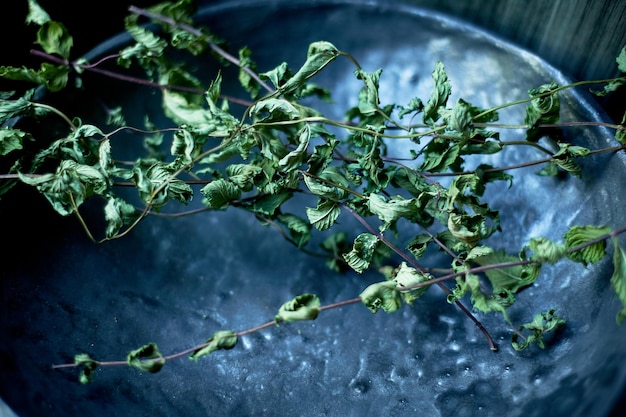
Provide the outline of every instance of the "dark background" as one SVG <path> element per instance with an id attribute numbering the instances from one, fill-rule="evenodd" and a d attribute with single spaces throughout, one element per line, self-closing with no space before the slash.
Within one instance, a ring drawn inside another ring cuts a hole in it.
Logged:
<path id="1" fill-rule="evenodd" d="M 71 0 L 41 0 L 37 2 L 47 11 L 51 18 L 64 24 L 73 36 L 74 45 L 72 49 L 74 58 L 81 56 L 93 47 L 110 37 L 124 30 L 123 19 L 127 14 L 128 6 L 146 7 L 159 2 L 152 0 L 142 0 L 132 1 L 110 0 L 103 2 L 87 2 Z M 28 11 L 28 5 L 26 0 L 19 0 L 4 3 L 3 9 L 9 8 L 9 13 L 4 14 L 0 28 L 0 36 L 3 52 L 0 58 L 0 65 L 39 67 L 41 60 L 31 55 L 29 51 L 38 46 L 34 43 L 38 26 L 33 24 L 26 25 L 25 21 Z M 24 87 L 17 82 L 13 87 L 17 88 Z M 8 85 L 4 81 L 3 88 Z"/>
<path id="2" fill-rule="evenodd" d="M 613 77 L 618 74 L 614 59 L 620 48 L 626 44 L 626 1 L 616 0 L 604 0 L 591 2 L 574 0 L 565 2 L 561 10 L 542 10 L 548 2 L 541 0 L 522 1 L 518 0 L 445 1 L 418 0 L 413 3 L 440 10 L 471 21 L 518 44 L 543 58 L 576 80 Z M 73 58 L 77 58 L 111 36 L 123 31 L 123 19 L 130 4 L 143 8 L 158 2 L 149 0 L 92 2 L 79 1 L 39 0 L 40 5 L 50 14 L 51 18 L 65 24 L 74 38 Z M 0 65 L 38 67 L 42 61 L 30 55 L 29 51 L 33 46 L 37 27 L 33 25 L 27 26 L 24 22 L 27 12 L 27 1 L 7 1 L 2 7 L 4 11 L 0 31 L 2 50 Z M 626 88 L 608 99 L 597 99 L 614 121 L 620 122 L 626 108 Z M 610 417 L 623 416 L 626 409 L 626 393 Z M 0 90 L 30 88 L 20 83 L 12 84 L 0 80 Z M 0 218 L 2 218 L 3 236 L 7 238 L 8 220 L 0 204 Z M 202 2 L 206 4 L 220 2 L 216 0 Z M 42 223 L 48 220 L 42 217 Z"/>

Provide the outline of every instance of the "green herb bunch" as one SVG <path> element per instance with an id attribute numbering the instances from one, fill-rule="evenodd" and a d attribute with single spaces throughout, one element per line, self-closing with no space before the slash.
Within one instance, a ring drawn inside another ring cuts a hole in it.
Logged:
<path id="1" fill-rule="evenodd" d="M 367 73 L 352 56 L 324 40 L 310 44 L 303 65 L 293 70 L 285 62 L 266 72 L 259 72 L 247 47 L 232 55 L 209 28 L 194 26 L 194 1 L 165 2 L 145 10 L 132 7 L 124 25 L 134 41 L 107 61 L 115 60 L 120 71 L 102 71 L 99 62 L 70 61 L 72 38 L 62 23 L 55 21 L 33 0 L 29 0 L 27 23 L 39 25 L 35 54 L 47 60 L 39 69 L 0 66 L 0 77 L 36 85 L 23 94 L 0 92 L 0 156 L 10 169 L 0 175 L 0 195 L 9 199 L 11 188 L 19 182 L 35 187 L 61 216 L 75 216 L 93 242 L 102 243 L 125 236 L 147 217 L 160 214 L 166 206 L 188 203 L 199 191 L 205 210 L 245 209 L 262 222 L 275 227 L 290 243 L 309 253 L 314 234 L 324 232 L 321 247 L 328 267 L 338 272 L 380 270 L 382 280 L 365 288 L 356 298 L 325 306 L 315 294 L 303 294 L 283 304 L 272 321 L 243 331 L 218 330 L 204 343 L 165 357 L 153 342 L 129 353 L 125 361 L 98 362 L 85 354 L 77 354 L 72 362 L 54 368 L 80 367 L 80 381 L 87 384 L 98 366 L 129 365 L 150 372 L 158 372 L 166 361 L 187 355 L 194 360 L 218 350 L 233 348 L 241 336 L 283 323 L 315 319 L 322 311 L 360 302 L 372 311 L 394 312 L 405 303 L 412 305 L 434 284 L 483 332 L 491 350 L 498 348 L 473 312 L 499 313 L 512 329 L 512 346 L 519 351 L 534 343 L 545 348 L 545 336 L 566 324 L 553 308 L 537 314 L 530 323 L 514 325 L 506 313 L 518 294 L 540 277 L 542 265 L 567 260 L 585 265 L 597 263 L 608 255 L 607 244 L 612 242 L 614 271 L 610 282 L 623 307 L 615 316 L 619 324 L 626 316 L 626 253 L 617 238 L 626 228 L 615 229 L 602 225 L 573 225 L 558 242 L 541 237 L 532 238 L 514 255 L 484 243 L 500 231 L 500 214 L 483 198 L 487 186 L 497 181 L 514 186 L 514 168 L 542 165 L 539 175 L 585 175 L 577 160 L 605 152 L 621 152 L 626 146 L 625 124 L 601 124 L 615 130 L 615 146 L 594 150 L 552 137 L 549 132 L 586 122 L 560 123 L 560 91 L 582 86 L 601 85 L 595 94 L 608 94 L 626 82 L 626 76 L 559 86 L 554 81 L 529 90 L 527 98 L 483 110 L 462 99 L 450 104 L 451 85 L 442 62 L 433 65 L 433 92 L 427 99 L 413 98 L 407 103 L 382 104 L 378 96 L 382 69 Z M 161 92 L 164 113 L 177 127 L 168 130 L 125 125 L 122 108 L 110 109 L 110 125 L 90 125 L 39 99 L 43 88 L 49 97 L 82 88 L 81 74 L 90 71 L 125 82 L 149 85 Z M 332 62 L 343 58 L 353 63 L 355 81 L 361 84 L 356 107 L 346 109 L 343 121 L 330 118 L 305 103 L 311 97 L 329 101 L 332 93 L 314 83 L 317 73 L 332 70 Z M 250 99 L 243 100 L 222 95 L 222 71 L 206 86 L 194 73 L 167 59 L 171 51 L 186 51 L 194 56 L 207 55 L 219 65 L 238 68 L 238 81 Z M 484 163 L 469 171 L 463 165 L 469 156 L 495 155 L 514 145 L 531 146 L 545 153 L 545 158 L 510 167 L 495 167 Z M 145 153 L 131 163 L 113 158 L 116 135 L 129 130 L 145 134 Z M 518 126 L 497 125 L 499 110 L 512 106 L 525 106 L 525 120 Z M 105 227 L 97 231 L 84 216 L 85 202 L 100 200 Z M 443 273 L 425 264 L 427 251 L 433 248 L 450 255 L 450 268 Z M 350 214 L 363 228 L 352 240 L 335 226 L 340 213 Z M 49 142 L 31 127 L 51 123 L 51 119 L 62 121 L 62 133 Z M 388 140 L 408 142 L 410 151 L 400 159 L 387 155 Z M 501 141 L 497 128 L 525 129 L 524 141 Z M 401 248 L 396 239 L 408 223 L 421 229 Z M 140 203 L 132 202 L 118 190 L 132 186 Z M 626 74 L 626 47 L 616 59 L 620 71 Z M 130 66 L 143 68 L 145 76 L 138 78 L 125 72 Z M 24 151 L 26 143 L 43 144 L 35 154 Z M 171 135 L 168 152 L 162 152 L 166 135 Z M 462 303 L 468 298 L 471 309 Z"/>

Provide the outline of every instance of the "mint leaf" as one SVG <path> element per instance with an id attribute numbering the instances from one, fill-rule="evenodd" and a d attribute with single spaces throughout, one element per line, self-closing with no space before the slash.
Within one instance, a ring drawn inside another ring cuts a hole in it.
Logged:
<path id="1" fill-rule="evenodd" d="M 74 363 L 82 368 L 79 376 L 79 380 L 81 384 L 87 384 L 93 382 L 93 374 L 95 370 L 99 365 L 100 363 L 90 358 L 89 354 L 77 354 L 74 358 Z"/>
<path id="2" fill-rule="evenodd" d="M 36 105 L 32 102 L 30 100 L 32 93 L 28 93 L 23 97 L 14 100 L 0 99 L 0 125 L 5 125 L 8 120 L 20 116 L 29 116 L 35 113 L 37 109 Z M 4 68 L 0 67 L 0 71 Z"/>
<path id="3" fill-rule="evenodd" d="M 616 58 L 616 61 L 619 71 L 623 73 L 626 73 L 626 46 L 624 46 Z"/>
<path id="4" fill-rule="evenodd" d="M 622 86 L 626 84 L 626 77 L 622 77 L 614 80 L 606 84 L 602 90 L 591 90 L 592 93 L 598 96 L 605 96 L 609 93 L 617 90 Z M 619 70 L 622 74 L 626 73 L 626 46 L 624 46 L 616 58 L 616 62 Z"/>
<path id="5" fill-rule="evenodd" d="M 424 105 L 421 99 L 416 97 L 412 98 L 406 106 L 401 106 L 398 115 L 402 119 L 406 114 L 414 113 L 418 114 L 424 110 Z"/>
<path id="6" fill-rule="evenodd" d="M 585 226 L 573 226 L 564 234 L 565 245 L 567 250 L 571 250 L 588 243 L 594 240 L 608 235 L 612 229 L 608 226 L 596 226 L 589 225 Z M 595 263 L 601 260 L 606 254 L 606 240 L 603 240 L 584 247 L 572 253 L 568 253 L 567 256 L 570 260 L 581 263 L 585 266 L 590 263 Z"/>
<path id="7" fill-rule="evenodd" d="M 339 56 L 339 51 L 332 43 L 325 41 L 319 41 L 310 44 L 308 50 L 306 61 L 298 71 L 282 85 L 278 91 L 282 94 L 285 94 L 293 91 L 301 86 L 309 79 L 319 72 L 335 59 Z"/>
<path id="8" fill-rule="evenodd" d="M 428 144 L 424 150 L 424 161 L 419 168 L 419 171 L 430 172 L 442 172 L 451 167 L 461 168 L 462 160 L 460 157 L 461 152 L 461 148 L 460 144 L 451 142 L 440 138 L 435 138 Z"/>
<path id="9" fill-rule="evenodd" d="M 307 187 L 311 193 L 320 197 L 332 200 L 339 200 L 343 195 L 342 191 L 324 181 L 321 180 L 319 176 L 315 177 L 304 175 L 304 181 Z"/>
<path id="10" fill-rule="evenodd" d="M 506 321 L 511 322 L 505 309 L 512 303 L 506 302 L 512 295 L 507 290 L 501 289 L 491 294 L 486 294 L 483 290 L 479 275 L 468 273 L 456 278 L 456 286 L 447 297 L 447 302 L 451 304 L 458 301 L 468 293 L 470 294 L 470 300 L 474 309 L 484 313 L 497 312 L 501 313 Z M 502 294 L 505 294 L 505 303 L 503 300 Z"/>
<path id="11" fill-rule="evenodd" d="M 449 131 L 460 133 L 463 138 L 469 138 L 471 134 L 471 130 L 473 126 L 473 120 L 471 112 L 472 106 L 462 99 L 458 99 L 457 101 L 451 109 L 445 108 L 440 108 L 439 112 L 446 126 L 446 130 Z"/>
<path id="12" fill-rule="evenodd" d="M 155 34 L 145 27 L 127 21 L 125 28 L 129 35 L 131 35 L 135 42 L 134 44 L 124 48 L 119 53 L 118 64 L 125 67 L 129 67 L 131 63 L 131 58 L 136 58 L 141 62 L 149 62 L 153 57 L 162 56 L 168 45 L 166 41 Z"/>
<path id="13" fill-rule="evenodd" d="M 307 161 L 310 167 L 308 171 L 312 174 L 317 175 L 328 167 L 328 165 L 332 162 L 335 149 L 339 143 L 339 142 L 330 132 L 320 131 L 318 127 L 314 127 L 313 131 L 318 135 L 326 138 L 325 143 L 314 147 L 314 150 Z"/>
<path id="14" fill-rule="evenodd" d="M 267 79 L 273 84 L 276 89 L 280 89 L 283 84 L 290 78 L 293 76 L 293 72 L 289 68 L 287 62 L 283 62 L 273 69 L 269 71 L 259 74 L 262 79 Z"/>
<path id="15" fill-rule="evenodd" d="M 354 270 L 358 273 L 364 272 L 369 266 L 374 256 L 377 247 L 380 241 L 376 236 L 368 233 L 361 233 L 354 240 L 353 246 L 350 252 L 343 254 L 343 257 L 346 263 Z"/>
<path id="16" fill-rule="evenodd" d="M 545 312 L 535 315 L 532 322 L 521 325 L 512 336 L 512 345 L 515 350 L 519 351 L 524 350 L 529 347 L 532 343 L 536 343 L 541 349 L 545 349 L 546 346 L 544 338 L 550 333 L 560 330 L 567 322 L 555 314 L 555 310 L 552 309 Z"/>
<path id="17" fill-rule="evenodd" d="M 216 331 L 204 344 L 204 346 L 196 350 L 190 355 L 190 359 L 196 362 L 200 357 L 208 355 L 218 350 L 228 350 L 234 348 L 238 340 L 238 337 L 236 333 L 230 330 Z"/>
<path id="18" fill-rule="evenodd" d="M 66 28 L 62 23 L 49 20 L 42 24 L 37 33 L 37 43 L 41 45 L 45 52 L 52 54 L 57 54 L 65 59 L 69 59 L 70 55 L 70 51 L 73 45 L 73 39 Z"/>
<path id="19" fill-rule="evenodd" d="M 292 171 L 299 168 L 308 156 L 307 150 L 311 139 L 311 129 L 309 124 L 305 124 L 298 133 L 298 146 L 278 161 L 278 165 L 282 171 L 287 172 Z"/>
<path id="20" fill-rule="evenodd" d="M 610 282 L 622 305 L 622 309 L 617 313 L 616 320 L 619 326 L 626 317 L 626 253 L 620 245 L 618 240 L 614 237 L 612 240 L 614 247 L 613 261 L 614 269 Z"/>
<path id="21" fill-rule="evenodd" d="M 383 230 L 394 224 L 399 219 L 405 217 L 410 218 L 417 213 L 417 207 L 413 199 L 405 199 L 400 196 L 393 196 L 388 200 L 384 197 L 378 194 L 372 194 L 368 195 L 367 205 L 370 211 L 378 217 L 384 224 L 382 228 Z"/>
<path id="22" fill-rule="evenodd" d="M 317 176 L 305 175 L 304 177 L 304 181 L 309 190 L 314 194 L 320 197 L 336 201 L 344 199 L 348 194 L 346 190 L 351 184 L 337 167 L 328 167 Z"/>
<path id="23" fill-rule="evenodd" d="M 88 165 L 80 164 L 72 160 L 67 159 L 62 161 L 54 174 L 46 174 L 35 176 L 30 176 L 19 173 L 20 180 L 27 184 L 35 186 L 40 193 L 43 194 L 57 212 L 63 216 L 66 216 L 74 212 L 76 208 L 83 204 L 87 198 L 95 194 L 103 194 L 108 186 L 108 181 L 104 174 L 96 168 Z"/>
<path id="24" fill-rule="evenodd" d="M 381 68 L 370 74 L 367 73 L 361 69 L 354 71 L 357 79 L 362 80 L 364 84 L 358 95 L 358 110 L 364 115 L 370 115 L 376 112 L 379 107 L 379 97 L 378 93 L 380 76 L 382 72 Z"/>
<path id="25" fill-rule="evenodd" d="M 262 173 L 262 168 L 256 165 L 242 164 L 231 164 L 226 169 L 226 173 L 228 177 L 228 180 L 234 184 L 243 191 L 251 191 L 254 185 L 255 178 Z"/>
<path id="26" fill-rule="evenodd" d="M 566 249 L 565 245 L 556 243 L 542 237 L 531 238 L 530 242 L 522 250 L 523 253 L 527 248 L 533 253 L 530 259 L 531 259 L 540 263 L 555 263 L 565 256 Z"/>
<path id="27" fill-rule="evenodd" d="M 428 246 L 433 241 L 433 237 L 427 234 L 418 234 L 412 238 L 406 246 L 412 255 L 417 259 L 421 258 L 425 253 Z"/>
<path id="28" fill-rule="evenodd" d="M 524 123 L 528 125 L 526 136 L 527 141 L 537 142 L 544 135 L 545 131 L 537 126 L 541 124 L 552 124 L 557 123 L 560 117 L 560 101 L 558 92 L 550 93 L 558 88 L 558 84 L 554 82 L 542 85 L 540 87 L 531 89 L 528 92 L 529 96 L 533 99 L 530 104 L 526 109 L 526 114 Z"/>
<path id="29" fill-rule="evenodd" d="M 241 196 L 241 190 L 236 185 L 229 181 L 224 179 L 216 179 L 205 186 L 199 191 L 204 195 L 203 202 L 206 205 L 211 208 L 220 209 L 224 209 L 234 200 L 238 200 Z"/>
<path id="30" fill-rule="evenodd" d="M 165 362 L 165 359 L 155 343 L 150 343 L 130 352 L 127 357 L 127 361 L 128 365 L 151 373 L 156 373 L 160 371 Z"/>
<path id="31" fill-rule="evenodd" d="M 562 169 L 577 177 L 581 177 L 582 173 L 580 166 L 574 161 L 574 158 L 589 156 L 590 150 L 587 148 L 563 143 L 559 143 L 559 151 L 553 155 L 553 163 Z"/>
<path id="32" fill-rule="evenodd" d="M 435 87 L 433 92 L 424 107 L 423 112 L 423 119 L 424 123 L 433 126 L 439 118 L 439 109 L 444 108 L 451 93 L 451 85 L 445 70 L 444 64 L 441 62 L 437 62 L 434 70 L 432 73 L 432 77 L 435 83 Z"/>
<path id="33" fill-rule="evenodd" d="M 457 239 L 470 247 L 475 246 L 482 238 L 487 236 L 487 232 L 486 219 L 481 215 L 451 212 L 448 216 L 447 226 L 450 233 Z"/>
<path id="34" fill-rule="evenodd" d="M 69 33 L 63 24 L 52 20 L 47 12 L 40 6 L 36 0 L 28 0 L 28 13 L 25 22 L 28 24 L 34 23 L 40 27 L 37 33 L 37 41 L 48 54 L 59 54 L 62 58 L 69 59 L 70 50 L 73 45 L 73 40 Z"/>
<path id="35" fill-rule="evenodd" d="M 22 145 L 25 138 L 31 138 L 30 134 L 27 133 L 18 129 L 14 129 L 7 127 L 0 129 L 0 155 L 3 156 L 13 151 L 24 149 Z"/>
<path id="36" fill-rule="evenodd" d="M 325 263 L 330 270 L 341 273 L 346 271 L 348 267 L 343 259 L 342 254 L 346 253 L 351 249 L 348 243 L 347 234 L 343 232 L 336 232 L 331 234 L 323 240 L 320 246 L 324 251 L 328 253 L 328 257 Z"/>
<path id="37" fill-rule="evenodd" d="M 339 204 L 329 200 L 324 200 L 319 203 L 316 208 L 306 207 L 306 214 L 311 224 L 318 230 L 322 231 L 331 227 L 339 216 L 341 212 Z"/>
<path id="38" fill-rule="evenodd" d="M 48 63 L 42 63 L 39 70 L 21 67 L 21 68 L 6 66 L 0 66 L 0 77 L 11 80 L 32 82 L 31 83 L 44 85 L 50 92 L 55 92 L 64 88 L 67 84 L 69 71 L 69 67 L 61 65 L 55 65 Z"/>
<path id="39" fill-rule="evenodd" d="M 539 176 L 554 177 L 558 175 L 559 171 L 558 166 L 554 161 L 549 161 L 551 162 L 546 163 L 544 167 L 540 170 L 535 173 L 535 174 Z"/>
<path id="40" fill-rule="evenodd" d="M 387 281 L 383 282 L 380 282 L 369 285 L 359 296 L 362 302 L 372 313 L 376 313 L 381 308 L 388 313 L 393 312 L 400 308 L 402 301 L 400 292 L 396 287 L 396 283 L 391 281 Z"/>
<path id="41" fill-rule="evenodd" d="M 431 275 L 422 273 L 411 267 L 405 262 L 403 261 L 398 268 L 394 269 L 388 279 L 396 283 L 396 286 L 400 289 L 402 297 L 407 304 L 412 305 L 414 301 L 423 295 L 429 288 L 429 286 L 422 287 L 406 290 L 402 290 L 403 287 L 409 287 L 429 281 L 433 278 Z"/>
<path id="42" fill-rule="evenodd" d="M 244 47 L 239 50 L 239 66 L 240 68 L 238 78 L 240 83 L 253 99 L 257 98 L 259 94 L 261 85 L 250 75 L 250 73 L 244 69 L 247 68 L 256 73 L 257 65 L 251 58 L 252 53 L 248 47 Z"/>
<path id="43" fill-rule="evenodd" d="M 602 90 L 590 90 L 590 92 L 597 96 L 601 97 L 605 96 L 610 93 L 616 91 L 624 85 L 626 85 L 626 78 L 622 77 L 614 80 L 608 83 L 604 86 Z"/>
<path id="44" fill-rule="evenodd" d="M 302 294 L 285 303 L 280 307 L 279 311 L 274 320 L 277 324 L 283 322 L 291 322 L 309 320 L 315 320 L 319 312 L 320 304 L 319 298 L 313 294 Z"/>
<path id="45" fill-rule="evenodd" d="M 173 199 L 182 203 L 186 203 L 193 197 L 193 191 L 189 185 L 183 181 L 172 176 L 177 167 L 172 167 L 162 163 L 156 163 L 147 167 L 135 165 L 132 172 L 132 177 L 143 201 L 152 205 L 155 209 L 159 209 L 171 199 Z"/>
<path id="46" fill-rule="evenodd" d="M 311 231 L 311 224 L 307 221 L 298 216 L 287 213 L 282 213 L 277 215 L 277 220 L 288 228 L 291 237 L 295 245 L 299 248 L 303 248 L 312 236 Z"/>
<path id="47" fill-rule="evenodd" d="M 190 131 L 183 129 L 179 129 L 174 133 L 170 151 L 171 155 L 175 156 L 180 164 L 191 164 L 195 155 L 196 145 L 195 135 Z"/>
<path id="48" fill-rule="evenodd" d="M 242 206 L 253 212 L 272 217 L 278 212 L 282 204 L 291 198 L 293 194 L 291 191 L 283 191 L 272 194 L 264 194 L 256 196 L 252 199 L 252 203 L 247 202 Z"/>
<path id="49" fill-rule="evenodd" d="M 192 126 L 195 133 L 202 135 L 206 135 L 216 132 L 222 126 L 220 118 L 216 118 L 215 112 L 204 107 L 205 102 L 201 95 L 170 89 L 164 89 L 162 93 L 162 106 L 166 116 L 170 118 L 176 123 L 181 126 Z M 176 85 L 189 88 L 198 89 L 202 88 L 200 81 L 190 74 L 177 69 L 172 69 L 162 76 L 160 80 L 162 84 L 171 85 Z"/>
<path id="50" fill-rule="evenodd" d="M 32 23 L 36 24 L 40 26 L 47 22 L 51 20 L 49 14 L 39 5 L 37 1 L 33 0 L 28 0 L 28 14 L 26 18 L 25 23 L 29 24 Z"/>
<path id="51" fill-rule="evenodd" d="M 291 102 L 281 98 L 276 98 L 270 97 L 258 101 L 249 108 L 250 115 L 254 117 L 256 121 L 263 122 L 293 120 L 300 118 L 300 110 L 293 104 Z"/>
<path id="52" fill-rule="evenodd" d="M 117 197 L 109 196 L 104 209 L 104 216 L 107 223 L 105 234 L 107 238 L 115 237 L 123 226 L 133 223 L 138 218 L 139 214 L 133 205 Z"/>
<path id="53" fill-rule="evenodd" d="M 501 290 L 507 290 L 516 293 L 535 282 L 539 275 L 540 270 L 540 266 L 535 264 L 529 265 L 519 265 L 487 270 L 485 274 L 491 283 L 495 293 Z M 482 266 L 519 262 L 519 258 L 508 254 L 502 249 L 495 251 L 489 248 L 483 248 L 478 256 L 473 257 L 470 252 L 468 258 Z"/>

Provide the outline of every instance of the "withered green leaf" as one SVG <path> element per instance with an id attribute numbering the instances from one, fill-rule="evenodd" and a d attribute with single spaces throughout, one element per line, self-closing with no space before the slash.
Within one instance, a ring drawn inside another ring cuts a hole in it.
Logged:
<path id="1" fill-rule="evenodd" d="M 155 343 L 150 343 L 130 352 L 127 357 L 127 361 L 128 365 L 151 373 L 155 373 L 159 372 L 165 363 L 165 359 Z"/>
<path id="2" fill-rule="evenodd" d="M 319 312 L 320 302 L 319 298 L 315 295 L 306 293 L 295 297 L 281 306 L 278 313 L 274 319 L 276 323 L 301 321 L 308 320 L 315 320 Z"/>
<path id="3" fill-rule="evenodd" d="M 196 350 L 190 355 L 190 359 L 196 361 L 201 357 L 208 355 L 218 350 L 226 350 L 234 348 L 238 340 L 238 337 L 236 333 L 230 330 L 224 330 L 222 331 L 217 331 L 203 344 L 204 346 Z"/>

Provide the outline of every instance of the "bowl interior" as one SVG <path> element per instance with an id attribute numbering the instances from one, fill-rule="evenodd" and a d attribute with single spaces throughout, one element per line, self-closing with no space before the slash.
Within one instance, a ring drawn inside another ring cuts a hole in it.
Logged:
<path id="1" fill-rule="evenodd" d="M 9 258 L 0 289 L 2 364 L 0 395 L 20 416 L 261 415 L 315 415 L 536 416 L 606 416 L 626 381 L 624 350 L 626 335 L 614 322 L 619 305 L 608 283 L 613 269 L 609 261 L 587 267 L 563 262 L 545 269 L 537 284 L 521 293 L 509 314 L 514 323 L 529 322 L 535 312 L 556 308 L 568 321 L 568 327 L 548 349 L 515 352 L 509 344 L 511 331 L 498 316 L 477 314 L 501 348 L 491 353 L 480 331 L 434 287 L 412 307 L 405 306 L 397 313 L 372 315 L 362 304 L 325 312 L 314 322 L 287 324 L 243 337 L 235 349 L 203 358 L 196 364 L 185 359 L 169 362 L 157 376 L 124 367 L 98 368 L 92 385 L 78 385 L 76 372 L 51 370 L 50 365 L 68 362 L 80 351 L 102 360 L 123 359 L 130 350 L 154 341 L 165 354 L 198 345 L 218 330 L 240 331 L 272 320 L 280 304 L 301 293 L 316 293 L 324 305 L 356 297 L 369 283 L 380 281 L 379 273 L 333 273 L 315 258 L 302 253 L 248 213 L 232 209 L 180 218 L 151 217 L 125 238 L 100 245 L 92 244 L 74 221 L 51 216 L 33 220 L 27 211 L 15 206 L 10 211 L 27 232 L 29 249 L 21 260 Z M 416 8 L 345 2 L 236 2 L 207 7 L 198 14 L 198 21 L 229 42 L 233 51 L 248 45 L 261 72 L 287 61 L 294 70 L 304 61 L 309 43 L 323 39 L 352 54 L 369 73 L 382 67 L 380 102 L 407 103 L 412 97 L 428 98 L 433 87 L 431 76 L 436 60 L 443 62 L 454 89 L 450 103 L 461 97 L 484 108 L 527 97 L 527 90 L 553 80 L 566 85 L 570 80 L 536 56 L 461 22 Z M 493 184 L 485 196 L 502 214 L 502 230 L 490 243 L 514 253 L 533 236 L 558 240 L 571 224 L 622 225 L 622 197 L 616 191 L 626 180 L 625 161 L 621 154 L 601 154 L 583 162 L 583 179 L 536 176 L 537 167 L 516 170 L 514 184 Z M 159 91 L 85 76 L 85 82 L 99 89 L 96 97 L 77 96 L 66 105 L 94 124 L 102 120 L 102 105 L 124 105 L 128 124 L 141 125 L 146 114 L 158 126 L 172 125 L 162 114 Z M 356 104 L 360 86 L 349 60 L 338 60 L 314 80 L 334 93 L 332 103 L 316 103 L 327 116 L 342 119 L 345 111 Z M 563 93 L 561 119 L 599 121 L 604 117 L 583 90 Z M 602 128 L 571 128 L 563 132 L 565 139 L 594 149 L 613 143 L 612 132 Z M 466 164 L 513 165 L 541 157 L 530 146 Z M 121 156 L 141 149 L 141 134 L 117 135 L 113 144 Z M 181 57 L 209 82 L 217 75 L 215 60 Z M 129 39 L 121 35 L 98 47 L 87 57 L 92 60 L 123 47 Z M 523 106 L 501 110 L 500 123 L 522 124 Z M 240 97 L 234 68 L 224 74 L 224 93 Z M 339 223 L 351 238 L 364 231 L 344 212 Z M 389 142 L 389 155 L 404 155 L 413 143 Z M 523 131 L 507 129 L 500 134 L 503 140 L 523 140 Z M 428 262 L 437 267 L 445 257 L 434 253 Z M 406 233 L 416 233 L 417 226 L 407 225 Z M 200 196 L 190 206 L 201 207 Z"/>

